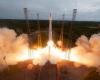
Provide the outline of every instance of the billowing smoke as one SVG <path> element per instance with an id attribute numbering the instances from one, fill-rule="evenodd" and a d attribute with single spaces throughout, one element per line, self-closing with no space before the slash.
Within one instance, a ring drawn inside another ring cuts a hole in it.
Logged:
<path id="1" fill-rule="evenodd" d="M 22 34 L 18 36 L 14 30 L 6 28 L 0 28 L 0 69 L 1 69 L 10 64 L 11 66 L 11 64 L 15 64 L 19 61 L 17 60 L 21 61 L 25 59 L 25 60 L 30 59 L 29 55 L 28 54 L 28 48 L 29 50 L 28 43 L 28 38 L 27 34 Z M 70 52 L 71 52 L 70 59 L 71 61 L 75 61 L 88 66 L 99 66 L 100 64 L 100 36 L 100 32 L 99 34 L 95 34 L 90 37 L 90 39 L 89 39 L 85 36 L 83 35 L 79 38 L 78 39 L 76 42 L 76 47 L 72 48 Z M 35 64 L 39 63 L 38 64 L 43 65 L 48 61 L 48 57 L 50 61 L 52 63 L 57 63 L 57 62 L 62 60 L 64 59 L 68 60 L 68 57 L 66 56 L 68 52 L 69 51 L 62 51 L 58 49 L 60 48 L 57 48 L 50 43 L 50 45 L 48 45 L 45 47 L 37 50 L 33 50 L 32 54 L 31 55 L 32 60 L 33 58 L 33 63 Z M 51 53 L 49 57 L 48 52 L 50 47 Z"/>
<path id="2" fill-rule="evenodd" d="M 76 53 L 77 57 L 75 57 L 79 59 L 77 59 L 78 61 L 78 62 L 82 63 L 88 66 L 99 66 L 100 64 L 100 33 L 96 34 L 95 34 L 90 37 L 90 39 L 89 39 L 85 36 L 83 35 L 79 38 L 78 39 L 76 42 L 77 47 L 76 47 L 72 49 L 76 50 Z"/>
<path id="3" fill-rule="evenodd" d="M 14 30 L 6 28 L 0 28 L 0 68 L 4 68 L 3 67 L 8 65 L 9 64 L 16 64 L 17 60 L 17 55 L 18 57 L 21 53 L 22 55 L 23 50 L 22 52 L 23 48 L 24 48 L 24 49 L 28 47 L 28 38 L 26 34 L 24 34 L 17 36 L 16 32 Z"/>

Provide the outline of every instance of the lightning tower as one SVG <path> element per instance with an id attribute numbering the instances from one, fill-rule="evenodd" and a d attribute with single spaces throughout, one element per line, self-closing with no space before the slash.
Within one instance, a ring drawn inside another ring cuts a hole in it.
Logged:
<path id="1" fill-rule="evenodd" d="M 28 12 L 27 8 L 22 9 L 24 10 L 25 19 L 26 21 L 26 26 L 28 31 L 26 32 L 30 33 L 30 30 L 28 17 Z"/>
<path id="2" fill-rule="evenodd" d="M 72 20 L 71 25 L 69 29 L 69 33 L 68 36 L 70 41 L 69 42 L 69 46 L 68 44 L 69 48 L 70 49 L 71 49 L 72 39 L 72 35 L 73 31 L 72 33 L 73 29 L 73 26 L 76 19 L 77 11 L 77 9 L 73 9 Z M 70 56 L 71 52 L 69 52 L 68 57 L 69 60 L 70 58 Z"/>

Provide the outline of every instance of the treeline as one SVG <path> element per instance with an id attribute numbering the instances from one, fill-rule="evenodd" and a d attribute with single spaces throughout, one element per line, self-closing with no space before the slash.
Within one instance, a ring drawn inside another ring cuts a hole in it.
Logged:
<path id="1" fill-rule="evenodd" d="M 58 39 L 61 32 L 62 23 L 64 26 L 64 36 L 65 40 L 68 39 L 69 39 L 69 35 L 71 36 L 70 38 L 74 43 L 75 41 L 78 37 L 82 35 L 87 35 L 85 36 L 89 37 L 93 34 L 98 33 L 100 32 L 100 22 L 83 21 L 78 21 L 74 22 L 68 21 L 64 21 L 64 24 L 63 21 L 59 21 L 59 20 L 57 21 L 53 21 L 53 30 L 54 34 L 52 35 L 56 35 L 57 38 L 55 39 Z M 15 30 L 18 34 L 25 33 L 29 33 L 28 30 L 29 29 L 30 29 L 30 33 L 36 33 L 37 35 L 38 28 L 39 24 L 38 26 L 37 20 L 29 20 L 29 26 L 28 28 L 25 20 L 14 20 L 12 19 L 8 20 L 10 19 L 6 20 L 5 19 L 3 20 L 4 19 L 0 20 L 0 27 L 7 27 Z M 49 21 L 47 20 L 40 20 L 39 22 L 41 31 L 43 34 L 48 32 Z M 71 26 L 72 28 L 70 31 Z"/>

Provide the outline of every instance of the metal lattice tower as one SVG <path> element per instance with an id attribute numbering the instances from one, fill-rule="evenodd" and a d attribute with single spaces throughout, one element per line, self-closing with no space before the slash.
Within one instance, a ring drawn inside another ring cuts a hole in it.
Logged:
<path id="1" fill-rule="evenodd" d="M 76 20 L 77 10 L 78 9 L 73 9 L 73 12 L 72 21 L 75 21 Z"/>
<path id="2" fill-rule="evenodd" d="M 24 12 L 26 23 L 27 31 L 30 35 L 30 29 L 28 16 L 28 9 L 26 8 L 24 8 Z"/>
<path id="3" fill-rule="evenodd" d="M 8 70 L 9 70 L 9 66 L 6 59 L 6 56 L 3 56 L 2 60 L 0 61 L 5 64 Z"/>
<path id="4" fill-rule="evenodd" d="M 38 12 L 37 14 L 37 19 L 38 31 L 38 47 L 41 47 L 42 45 L 41 36 L 40 27 L 39 14 Z"/>
<path id="5" fill-rule="evenodd" d="M 27 33 L 30 35 L 31 32 L 30 29 L 28 17 L 28 12 L 27 8 L 23 8 L 25 17 L 26 23 Z M 28 50 L 28 54 L 30 58 L 31 56 L 31 50 Z M 30 40 L 29 43 L 30 45 Z"/>
<path id="6" fill-rule="evenodd" d="M 72 39 L 73 27 L 73 23 L 75 22 L 77 13 L 77 9 L 73 9 L 72 19 L 71 24 L 69 31 L 69 32 L 68 36 L 70 40 L 69 43 L 68 48 L 69 46 L 69 51 L 71 49 Z M 69 52 L 68 57 L 69 60 L 70 58 L 70 56 L 71 52 Z"/>
<path id="7" fill-rule="evenodd" d="M 65 14 L 63 14 L 62 17 L 62 23 L 60 36 L 60 39 L 63 43 L 63 39 L 64 29 L 64 22 Z"/>

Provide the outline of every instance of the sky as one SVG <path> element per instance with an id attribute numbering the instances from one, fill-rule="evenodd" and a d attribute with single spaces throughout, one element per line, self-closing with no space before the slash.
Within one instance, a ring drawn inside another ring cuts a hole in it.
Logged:
<path id="1" fill-rule="evenodd" d="M 72 19 L 72 15 L 73 9 L 77 9 L 77 15 L 76 20 L 91 21 L 100 21 L 100 0 L 0 0 L 0 19 L 24 19 L 24 15 L 23 8 L 28 8 L 28 15 L 30 19 L 37 19 L 37 18 L 36 14 L 39 13 L 40 17 L 40 19 L 48 19 L 49 14 L 51 13 L 53 18 L 53 19 L 60 20 L 62 19 L 62 15 L 65 14 L 65 18 L 66 20 L 70 20 Z"/>

